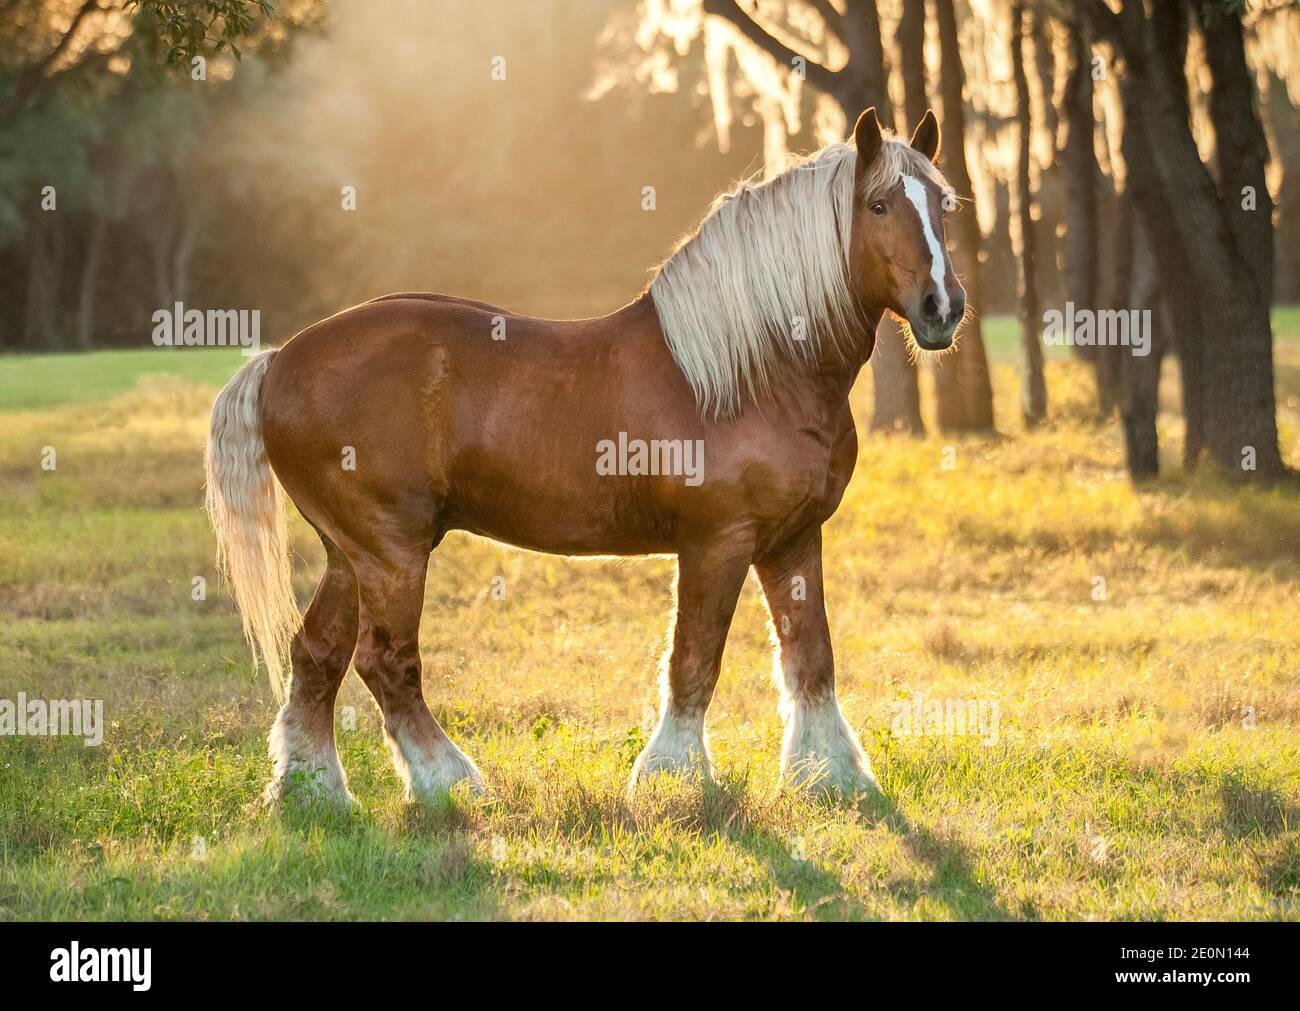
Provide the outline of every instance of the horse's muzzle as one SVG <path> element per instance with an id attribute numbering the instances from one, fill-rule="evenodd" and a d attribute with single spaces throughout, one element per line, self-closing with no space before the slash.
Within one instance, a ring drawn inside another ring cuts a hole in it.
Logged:
<path id="1" fill-rule="evenodd" d="M 955 314 L 941 322 L 937 321 L 908 321 L 912 336 L 917 346 L 926 351 L 937 352 L 949 349 L 953 344 L 956 331 L 962 317 L 961 314 Z"/>
<path id="2" fill-rule="evenodd" d="M 936 352 L 946 350 L 952 346 L 956 331 L 965 313 L 965 296 L 960 290 L 947 301 L 946 312 L 941 311 L 941 303 L 931 294 L 922 299 L 918 315 L 909 318 L 909 325 L 916 344 L 923 350 Z"/>
<path id="3" fill-rule="evenodd" d="M 941 330 L 933 333 L 927 333 L 914 326 L 912 328 L 913 337 L 916 343 L 922 350 L 936 352 L 947 350 L 952 346 L 956 327 L 955 323 L 946 333 Z"/>

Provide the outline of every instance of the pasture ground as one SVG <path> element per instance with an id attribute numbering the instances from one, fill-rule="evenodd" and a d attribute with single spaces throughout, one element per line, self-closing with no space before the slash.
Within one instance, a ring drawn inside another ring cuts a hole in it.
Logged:
<path id="1" fill-rule="evenodd" d="M 1000 440 L 866 436 L 869 380 L 856 396 L 861 442 L 858 472 L 826 536 L 828 593 L 843 707 L 869 751 L 886 796 L 850 805 L 807 799 L 777 789 L 778 726 L 764 611 L 752 584 L 741 599 L 709 725 L 720 778 L 709 788 L 668 780 L 627 802 L 624 781 L 650 726 L 670 598 L 671 560 L 583 562 L 525 554 L 453 534 L 431 560 L 423 632 L 426 691 L 441 721 L 487 773 L 493 792 L 432 810 L 404 805 L 365 687 L 350 674 L 341 695 L 340 750 L 359 804 L 348 814 L 297 807 L 270 813 L 257 802 L 270 768 L 263 739 L 275 711 L 264 676 L 253 673 L 230 601 L 213 572 L 213 544 L 202 509 L 200 452 L 213 390 L 239 363 L 227 352 L 157 351 L 0 359 L 0 697 L 103 698 L 107 731 L 99 748 L 71 739 L 0 737 L 0 919 L 202 918 L 1300 919 L 1300 498 L 1295 491 L 1228 488 L 1209 474 L 1181 474 L 1175 376 L 1168 375 L 1160 424 L 1167 477 L 1138 492 L 1125 480 L 1118 426 L 1091 422 L 1089 377 L 1071 360 L 1049 363 L 1050 423 L 1028 434 L 1019 422 L 1013 366 L 996 365 Z M 895 735 L 896 703 L 997 702 L 997 734 Z M 1278 314 L 1279 414 L 1285 455 L 1300 467 L 1300 312 Z M 322 568 L 319 545 L 296 516 L 297 587 L 304 602 Z M 190 599 L 196 576 L 207 578 L 207 600 Z M 40 469 L 45 446 L 57 450 L 57 469 Z M 493 598 L 492 577 L 505 576 L 506 599 Z"/>

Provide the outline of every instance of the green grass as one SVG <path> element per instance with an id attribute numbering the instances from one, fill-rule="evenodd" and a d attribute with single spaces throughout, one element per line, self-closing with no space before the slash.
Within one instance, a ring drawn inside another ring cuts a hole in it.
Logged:
<path id="1" fill-rule="evenodd" d="M 1020 326 L 1015 316 L 1002 314 L 988 316 L 983 320 L 982 333 L 989 359 L 998 362 L 1017 362 L 1020 355 Z M 1275 340 L 1279 342 L 1300 342 L 1300 306 L 1277 307 L 1272 314 Z M 1069 347 L 1046 346 L 1043 351 L 1049 360 L 1066 360 L 1072 353 Z"/>
<path id="2" fill-rule="evenodd" d="M 132 391 L 141 376 L 164 374 L 199 384 L 222 385 L 243 361 L 239 348 L 151 348 L 141 350 L 109 350 L 92 353 L 0 354 L 0 410 L 14 411 L 49 408 L 65 404 L 97 401 Z"/>
<path id="3" fill-rule="evenodd" d="M 752 586 L 742 595 L 709 725 L 720 776 L 709 788 L 667 779 L 629 801 L 623 787 L 656 705 L 655 669 L 670 605 L 670 561 L 578 562 L 520 553 L 453 534 L 432 558 L 422 638 L 426 693 L 445 727 L 485 770 L 493 791 L 431 810 L 404 804 L 367 691 L 350 675 L 340 696 L 339 744 L 358 804 L 350 814 L 295 806 L 268 812 L 258 801 L 270 770 L 263 739 L 275 711 L 265 679 L 252 671 L 231 603 L 217 581 L 201 501 L 200 450 L 213 391 L 238 364 L 238 353 L 169 351 L 4 359 L 0 410 L 0 697 L 103 698 L 108 729 L 100 748 L 67 739 L 0 737 L 0 918 L 207 918 L 1300 919 L 1300 500 L 1294 491 L 1232 488 L 1177 472 L 1179 420 L 1168 410 L 1159 418 L 1168 477 L 1139 493 L 1124 479 L 1118 432 L 1090 423 L 1088 373 L 1071 360 L 1048 363 L 1052 418 L 1034 434 L 1018 430 L 1013 367 L 995 367 L 1001 440 L 862 438 L 858 473 L 826 535 L 829 602 L 843 707 L 871 755 L 886 795 L 849 805 L 784 792 L 776 780 L 780 738 L 762 607 Z M 895 736 L 894 703 L 922 699 L 997 701 L 1001 720 L 995 745 L 971 736 Z M 1279 416 L 1285 454 L 1300 463 L 1300 312 L 1279 313 Z M 296 588 L 305 602 L 321 569 L 321 549 L 295 519 Z M 207 600 L 190 598 L 194 577 L 207 579 Z M 40 469 L 45 446 L 57 450 L 57 470 Z M 496 575 L 506 576 L 507 599 L 489 593 Z M 947 444 L 956 445 L 956 470 L 941 467 Z M 870 390 L 859 390 L 854 408 L 864 417 Z"/>

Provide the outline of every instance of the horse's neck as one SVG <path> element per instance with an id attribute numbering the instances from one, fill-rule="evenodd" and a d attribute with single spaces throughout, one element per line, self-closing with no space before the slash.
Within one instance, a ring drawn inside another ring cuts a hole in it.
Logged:
<path id="1" fill-rule="evenodd" d="M 882 313 L 877 310 L 865 311 L 863 328 L 846 333 L 839 333 L 821 341 L 815 359 L 803 367 L 811 370 L 813 381 L 827 399 L 833 401 L 846 401 L 858 375 L 868 360 L 874 348 L 877 330 Z"/>
<path id="2" fill-rule="evenodd" d="M 835 416 L 846 402 L 855 380 L 872 353 L 877 327 L 882 314 L 881 310 L 863 310 L 864 325 L 849 332 L 824 335 L 817 345 L 817 352 L 809 358 L 786 357 L 773 367 L 775 385 L 808 404 L 816 415 Z M 647 340 L 667 354 L 667 345 L 652 298 L 647 291 L 620 309 L 596 322 L 606 324 L 611 337 L 623 343 L 633 336 Z"/>
<path id="3" fill-rule="evenodd" d="M 841 334 L 833 341 L 828 334 L 818 345 L 817 353 L 809 358 L 786 357 L 773 369 L 769 389 L 745 410 L 755 410 L 760 417 L 780 419 L 774 423 L 787 427 L 793 423 L 802 429 L 822 429 L 829 437 L 837 430 L 848 404 L 853 384 L 871 354 L 879 315 L 873 313 L 865 330 L 854 334 Z M 769 415 L 765 402 L 778 402 L 782 408 L 774 415 Z"/>

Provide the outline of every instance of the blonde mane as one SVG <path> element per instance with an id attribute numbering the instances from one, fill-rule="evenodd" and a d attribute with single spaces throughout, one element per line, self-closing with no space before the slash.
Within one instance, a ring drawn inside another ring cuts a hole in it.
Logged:
<path id="1" fill-rule="evenodd" d="M 847 264 L 853 214 L 856 150 L 848 143 L 833 143 L 766 182 L 743 181 L 735 190 L 720 195 L 703 221 L 658 268 L 649 288 L 669 349 L 693 390 L 700 413 L 718 418 L 734 416 L 744 402 L 767 390 L 773 367 L 781 355 L 811 360 L 826 340 L 834 341 L 860 323 L 848 282 Z M 863 201 L 874 200 L 892 190 L 906 174 L 929 179 L 946 189 L 947 183 L 930 161 L 902 142 L 887 136 L 864 182 Z"/>

